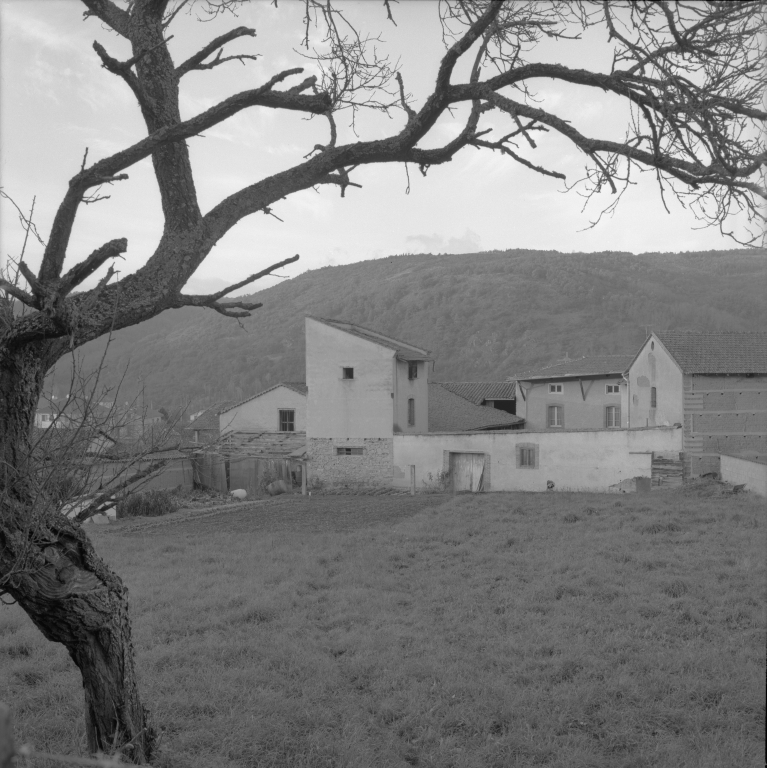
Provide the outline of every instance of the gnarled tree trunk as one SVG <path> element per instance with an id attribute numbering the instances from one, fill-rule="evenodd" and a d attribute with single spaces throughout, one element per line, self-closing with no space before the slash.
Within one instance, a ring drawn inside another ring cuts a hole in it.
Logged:
<path id="1" fill-rule="evenodd" d="M 0 485 L 0 588 L 18 602 L 47 639 L 63 644 L 81 672 L 85 696 L 85 718 L 89 751 L 108 753 L 117 745 L 128 759 L 141 764 L 150 760 L 156 739 L 147 712 L 138 695 L 129 614 L 128 591 L 119 577 L 99 558 L 85 532 L 57 510 L 46 505 L 33 480 L 35 458 L 31 454 L 30 428 L 45 374 L 51 362 L 52 346 L 40 343 L 14 351 L 0 347 L 0 455 L 2 459 Z"/>

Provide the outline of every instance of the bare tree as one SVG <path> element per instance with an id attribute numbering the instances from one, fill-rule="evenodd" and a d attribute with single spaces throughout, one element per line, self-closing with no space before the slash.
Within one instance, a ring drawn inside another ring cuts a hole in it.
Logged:
<path id="1" fill-rule="evenodd" d="M 229 317 L 243 317 L 260 305 L 240 301 L 221 303 L 226 295 L 298 257 L 268 267 L 224 291 L 209 295 L 183 295 L 182 287 L 220 239 L 243 218 L 255 212 L 271 213 L 276 202 L 300 190 L 332 184 L 344 196 L 360 166 L 384 163 L 414 164 L 423 174 L 467 148 L 490 150 L 539 174 L 562 180 L 563 171 L 535 160 L 535 148 L 554 137 L 564 138 L 582 153 L 585 170 L 582 187 L 586 196 L 607 188 L 618 198 L 637 170 L 654 173 L 662 194 L 673 194 L 692 205 L 702 219 L 725 230 L 730 214 L 744 210 L 759 237 L 764 190 L 758 180 L 765 156 L 760 124 L 767 116 L 763 107 L 763 2 L 602 2 L 446 0 L 437 5 L 446 44 L 433 89 L 417 101 L 409 95 L 400 70 L 377 53 L 376 39 L 358 30 L 347 8 L 328 0 L 304 0 L 304 53 L 307 65 L 277 72 L 260 86 L 239 92 L 188 120 L 180 119 L 179 90 L 185 75 L 237 62 L 247 64 L 250 54 L 223 55 L 224 46 L 236 39 L 255 36 L 255 30 L 240 26 L 217 38 L 182 63 L 174 63 L 168 49 L 169 30 L 189 0 L 83 0 L 85 13 L 130 42 L 133 56 L 121 62 L 97 42 L 93 47 L 103 67 L 123 81 L 133 94 L 147 127 L 144 139 L 88 166 L 87 155 L 57 209 L 38 273 L 19 263 L 27 288 L 2 280 L 0 288 L 30 311 L 10 317 L 0 333 L 0 582 L 49 639 L 63 643 L 84 675 L 88 743 L 92 751 L 106 751 L 114 744 L 137 763 L 150 759 L 156 738 L 136 687 L 126 588 L 101 560 L 80 528 L 60 515 L 49 515 L 31 544 L 27 535 L 32 493 L 24 471 L 32 419 L 46 373 L 64 353 L 108 332 L 141 322 L 165 310 L 185 306 L 209 307 Z M 303 162 L 243 187 L 203 214 L 198 203 L 187 141 L 245 109 L 285 110 L 320 118 L 327 137 L 310 148 Z M 126 239 L 118 237 L 98 247 L 65 273 L 63 267 L 79 206 L 98 198 L 100 185 L 125 181 L 127 168 L 151 156 L 162 203 L 164 229 L 156 248 L 139 270 L 115 282 L 112 266 L 94 289 L 76 292 L 86 278 L 127 251 Z M 599 96 L 607 92 L 630 107 L 622 141 L 582 134 L 568 116 L 535 97 L 535 84 L 544 79 L 579 85 Z M 615 56 L 606 71 L 577 69 L 530 55 L 543 38 L 576 37 L 595 25 L 604 29 Z M 354 117 L 362 109 L 388 113 L 395 127 L 386 138 L 340 140 L 338 116 Z M 447 143 L 434 147 L 434 125 L 447 112 L 466 116 L 461 130 Z M 208 0 L 202 11 L 214 15 L 237 8 L 235 0 Z M 23 555 L 37 566 L 20 572 L 13 569 Z M 381 8 L 394 23 L 389 0 Z"/>

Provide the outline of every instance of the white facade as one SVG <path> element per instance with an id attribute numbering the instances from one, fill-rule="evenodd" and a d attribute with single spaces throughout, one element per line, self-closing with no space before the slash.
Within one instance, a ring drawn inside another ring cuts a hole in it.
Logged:
<path id="1" fill-rule="evenodd" d="M 414 436 L 396 435 L 393 441 L 393 485 L 404 488 L 410 485 L 410 466 L 415 466 L 416 489 L 420 489 L 443 473 L 450 468 L 450 454 L 480 454 L 484 456 L 483 491 L 583 491 L 604 492 L 628 480 L 638 477 L 651 478 L 653 453 L 674 453 L 682 450 L 682 429 L 672 428 L 618 430 L 548 431 L 538 432 L 524 431 L 465 433 Z M 520 466 L 521 449 L 527 449 L 534 458 L 534 466 Z"/>
<path id="2" fill-rule="evenodd" d="M 306 431 L 307 406 L 307 396 L 299 393 L 284 385 L 279 385 L 260 394 L 223 412 L 219 416 L 220 434 L 245 430 L 260 430 L 272 432 L 286 431 L 281 428 L 286 425 L 280 421 L 280 411 L 293 411 L 293 431 L 300 432 Z"/>
<path id="3" fill-rule="evenodd" d="M 684 423 L 684 372 L 656 336 L 652 333 L 642 347 L 628 370 L 629 423 L 631 427 L 666 426 Z"/>
<path id="4" fill-rule="evenodd" d="M 398 360 L 396 349 L 381 343 L 355 335 L 318 320 L 306 317 L 306 379 L 308 390 L 306 431 L 308 438 L 391 438 L 395 432 L 416 434 L 428 431 L 428 386 L 426 361 L 415 361 L 417 377 L 410 379 L 408 361 Z"/>

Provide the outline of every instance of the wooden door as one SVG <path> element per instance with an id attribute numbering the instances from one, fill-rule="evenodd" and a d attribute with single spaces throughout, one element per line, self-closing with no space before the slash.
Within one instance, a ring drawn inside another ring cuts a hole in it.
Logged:
<path id="1" fill-rule="evenodd" d="M 476 453 L 450 453 L 450 471 L 452 479 L 454 492 L 477 492 L 482 491 L 484 463 L 484 454 Z"/>

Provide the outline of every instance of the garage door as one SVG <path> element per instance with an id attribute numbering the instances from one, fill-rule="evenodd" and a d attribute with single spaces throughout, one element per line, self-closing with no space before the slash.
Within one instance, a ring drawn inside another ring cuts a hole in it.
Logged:
<path id="1" fill-rule="evenodd" d="M 450 452 L 450 471 L 454 492 L 482 492 L 484 463 L 485 454 L 477 453 L 454 453 Z"/>

